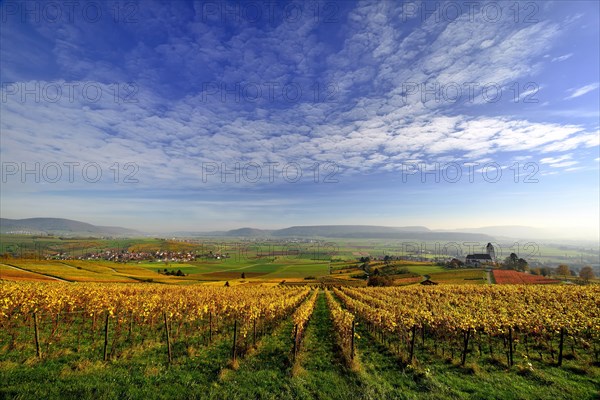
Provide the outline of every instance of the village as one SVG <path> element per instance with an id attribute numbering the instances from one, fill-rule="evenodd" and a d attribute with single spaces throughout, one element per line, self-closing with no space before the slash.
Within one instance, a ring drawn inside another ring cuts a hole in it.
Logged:
<path id="1" fill-rule="evenodd" d="M 106 250 L 101 252 L 89 253 L 80 256 L 76 256 L 71 253 L 61 252 L 46 257 L 46 260 L 85 260 L 96 261 L 100 260 L 127 263 L 128 262 L 186 262 L 195 261 L 201 259 L 213 259 L 218 260 L 225 259 L 230 257 L 228 253 L 213 252 L 201 253 L 192 251 L 188 252 L 181 251 L 177 252 L 173 251 L 168 251 L 140 252 L 123 250 L 119 251 L 111 250 Z"/>

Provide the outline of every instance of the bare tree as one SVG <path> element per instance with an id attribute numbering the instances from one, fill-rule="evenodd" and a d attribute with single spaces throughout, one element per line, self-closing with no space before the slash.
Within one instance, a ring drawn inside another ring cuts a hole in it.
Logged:
<path id="1" fill-rule="evenodd" d="M 560 264 L 557 269 L 557 274 L 560 275 L 565 276 L 565 277 L 570 275 L 570 270 L 569 266 L 564 264 Z"/>
<path id="2" fill-rule="evenodd" d="M 589 280 L 594 279 L 595 275 L 593 270 L 591 266 L 584 266 L 580 271 L 579 273 L 579 277 L 582 278 L 585 282 L 589 282 Z"/>

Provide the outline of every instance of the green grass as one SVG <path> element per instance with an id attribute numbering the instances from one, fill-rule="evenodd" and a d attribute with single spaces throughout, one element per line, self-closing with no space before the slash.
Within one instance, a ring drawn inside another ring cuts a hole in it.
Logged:
<path id="1" fill-rule="evenodd" d="M 327 306 L 324 294 L 320 293 L 316 303 L 313 315 L 305 332 L 305 336 L 302 342 L 299 354 L 294 367 L 293 382 L 299 398 L 314 399 L 331 399 L 335 398 L 346 399 L 356 398 L 361 391 L 361 383 L 355 373 L 349 370 L 340 362 L 341 358 L 340 351 L 335 342 L 335 335 L 329 310 Z"/>
<path id="2" fill-rule="evenodd" d="M 291 320 L 287 320 L 270 335 L 265 338 L 259 343 L 257 348 L 244 359 L 240 361 L 237 370 L 227 370 L 222 373 L 222 379 L 212 386 L 209 398 L 214 399 L 242 399 L 259 398 L 264 399 L 293 398 L 293 390 L 290 384 L 289 373 L 291 366 L 291 338 L 293 326 Z"/>
<path id="3" fill-rule="evenodd" d="M 430 275 L 434 273 L 444 272 L 448 271 L 442 267 L 433 265 L 408 265 L 406 266 L 402 265 L 401 267 L 405 268 L 410 272 L 415 273 L 421 275 Z"/>
<path id="4" fill-rule="evenodd" d="M 144 262 L 136 266 L 146 269 L 153 272 L 164 271 L 165 267 L 169 271 L 175 271 L 180 270 L 187 275 L 188 274 L 195 274 L 209 272 L 213 269 L 207 266 L 188 263 L 166 263 L 156 262 L 148 263 Z"/>
<path id="5" fill-rule="evenodd" d="M 329 268 L 327 263 L 317 262 L 307 262 L 303 260 L 302 262 L 290 263 L 284 265 L 279 269 L 266 276 L 268 277 L 279 278 L 301 278 L 309 276 L 313 276 L 317 277 L 329 275 Z"/>
<path id="6" fill-rule="evenodd" d="M 40 362 L 30 361 L 26 364 L 16 364 L 4 361 L 0 365 L 0 379 L 2 383 L 0 390 L 0 397 L 59 399 L 66 398 L 97 399 L 146 398 L 203 398 L 203 393 L 209 390 L 228 361 L 230 345 L 228 340 L 224 340 L 202 352 L 197 356 L 170 366 L 165 363 L 164 346 L 158 346 L 162 354 L 152 348 L 150 343 L 131 359 L 108 362 L 79 360 L 74 357 L 66 356 Z"/>

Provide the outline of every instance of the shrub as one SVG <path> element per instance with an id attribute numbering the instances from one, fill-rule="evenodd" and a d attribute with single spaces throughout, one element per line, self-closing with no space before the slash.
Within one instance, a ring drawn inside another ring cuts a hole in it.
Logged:
<path id="1" fill-rule="evenodd" d="M 385 276 L 377 275 L 379 276 L 370 276 L 367 282 L 367 286 L 392 286 L 393 282 L 389 277 Z"/>

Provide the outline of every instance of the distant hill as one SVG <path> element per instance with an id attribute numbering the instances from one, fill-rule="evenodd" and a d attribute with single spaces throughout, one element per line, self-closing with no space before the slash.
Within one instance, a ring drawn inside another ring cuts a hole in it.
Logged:
<path id="1" fill-rule="evenodd" d="M 174 231 L 168 232 L 153 230 L 151 234 L 157 237 L 204 238 L 231 237 L 256 239 L 261 238 L 328 238 L 387 239 L 455 242 L 470 241 L 479 242 L 483 241 L 492 242 L 511 240 L 551 240 L 561 244 L 570 243 L 574 245 L 579 245 L 583 243 L 587 246 L 597 247 L 597 241 L 591 240 L 567 239 L 563 232 L 524 226 L 493 226 L 476 228 L 432 229 L 422 226 L 414 226 L 394 227 L 370 225 L 316 225 L 312 226 L 296 226 L 280 229 L 262 229 L 247 227 L 228 230 L 202 231 Z M 93 232 L 99 232 L 104 236 L 138 236 L 146 234 L 135 230 L 116 227 L 95 226 L 72 220 L 61 220 L 85 225 L 85 227 L 73 228 L 82 231 L 80 235 L 99 236 Z M 6 225 L 12 228 L 7 230 L 3 226 L 1 232 L 13 230 L 14 225 Z M 38 218 L 45 220 L 54 220 L 50 218 Z M 72 231 L 64 230 L 61 234 Z M 19 229 L 31 231 L 33 229 Z"/>
<path id="2" fill-rule="evenodd" d="M 493 241 L 495 237 L 513 231 L 515 227 L 497 227 L 469 229 L 445 230 L 431 230 L 426 227 L 419 226 L 392 227 L 368 225 L 315 225 L 313 226 L 294 226 L 278 230 L 260 229 L 247 227 L 225 231 L 199 232 L 172 232 L 166 236 L 193 237 L 222 237 L 283 238 L 356 238 L 418 240 L 427 241 Z M 99 226 L 75 220 L 56 218 L 44 218 L 12 219 L 0 218 L 0 233 L 15 233 L 46 234 L 68 236 L 113 236 L 128 237 L 142 236 L 143 233 L 135 230 L 111 226 Z M 519 232 L 525 232 L 524 228 Z"/>
<path id="3" fill-rule="evenodd" d="M 79 221 L 59 218 L 40 218 L 14 219 L 0 218 L 0 233 L 20 233 L 43 234 L 61 235 L 70 236 L 142 236 L 141 232 L 120 227 L 108 226 L 99 226 Z"/>
<path id="4" fill-rule="evenodd" d="M 272 235 L 278 237 L 315 237 L 338 238 L 371 238 L 394 239 L 441 240 L 494 240 L 491 236 L 482 234 L 447 232 L 434 232 L 425 227 L 419 226 L 395 227 L 360 225 L 324 225 L 322 226 L 297 226 L 273 231 Z"/>
<path id="5" fill-rule="evenodd" d="M 557 233 L 549 231 L 545 229 L 531 227 L 527 226 L 507 225 L 505 226 L 491 226 L 476 228 L 463 228 L 459 229 L 437 230 L 439 232 L 450 232 L 475 233 L 475 234 L 480 233 L 491 235 L 495 237 L 526 239 L 543 239 L 560 237 Z"/>
<path id="6" fill-rule="evenodd" d="M 304 237 L 311 236 L 334 237 L 386 237 L 387 234 L 393 236 L 403 232 L 429 232 L 428 228 L 418 226 L 414 227 L 391 227 L 363 225 L 320 225 L 316 226 L 295 226 L 274 231 L 272 236 L 285 237 Z"/>
<path id="7" fill-rule="evenodd" d="M 287 228 L 275 230 L 258 229 L 249 227 L 232 230 L 191 234 L 188 236 L 211 236 L 240 237 L 260 237 L 283 238 L 312 238 L 316 237 L 327 238 L 370 238 L 393 239 L 426 240 L 461 241 L 473 240 L 474 241 L 492 241 L 494 237 L 480 233 L 454 232 L 444 232 L 434 231 L 422 226 L 391 227 L 366 225 L 317 225 L 315 226 L 295 226 Z"/>
<path id="8" fill-rule="evenodd" d="M 239 229 L 230 230 L 224 233 L 225 236 L 233 236 L 254 237 L 259 237 L 270 236 L 274 230 L 267 230 L 251 228 L 241 228 Z"/>

